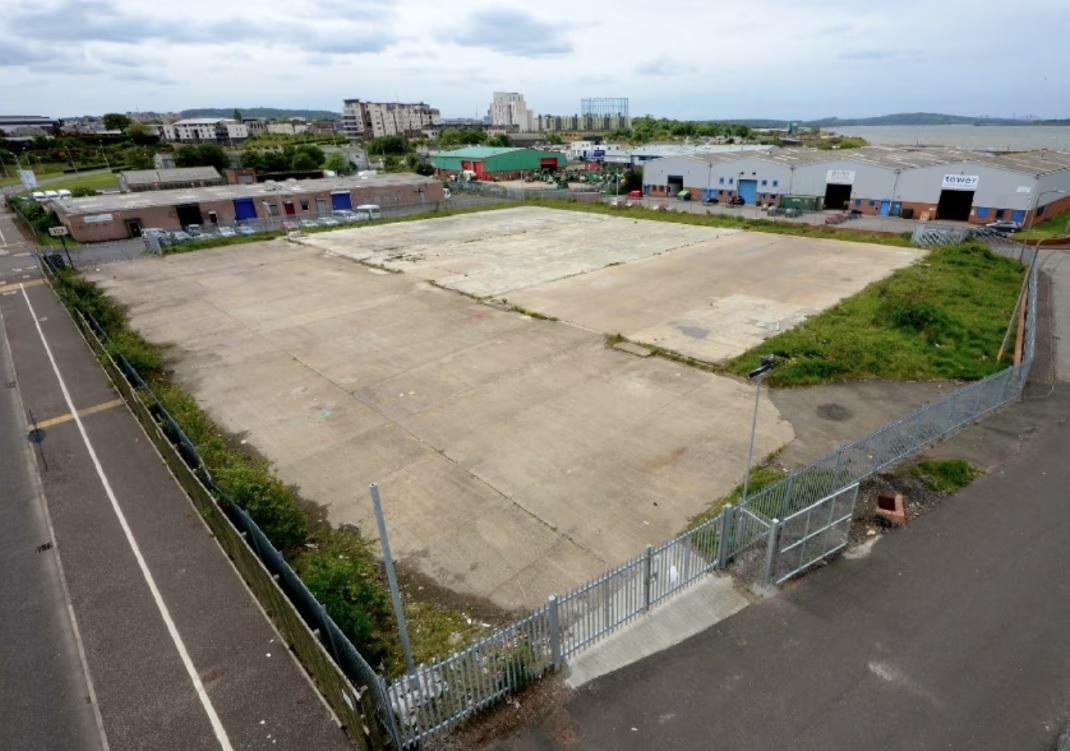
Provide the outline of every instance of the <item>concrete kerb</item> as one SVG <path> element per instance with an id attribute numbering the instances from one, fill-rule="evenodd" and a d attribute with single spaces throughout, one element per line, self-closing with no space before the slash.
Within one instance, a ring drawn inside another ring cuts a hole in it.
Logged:
<path id="1" fill-rule="evenodd" d="M 39 258 L 45 279 L 62 302 L 89 348 L 93 351 L 112 384 L 120 394 L 178 483 L 182 486 L 215 540 L 225 552 L 310 676 L 348 735 L 362 751 L 373 751 L 391 746 L 402 748 L 393 721 L 393 715 L 383 696 L 383 684 L 356 687 L 328 653 L 318 637 L 280 587 L 278 575 L 272 574 L 252 547 L 246 533 L 239 531 L 214 496 L 188 466 L 176 447 L 164 433 L 139 393 L 124 377 L 122 371 L 81 311 L 70 309 L 54 286 L 51 269 Z M 385 721 L 389 727 L 381 727 L 380 720 Z"/>

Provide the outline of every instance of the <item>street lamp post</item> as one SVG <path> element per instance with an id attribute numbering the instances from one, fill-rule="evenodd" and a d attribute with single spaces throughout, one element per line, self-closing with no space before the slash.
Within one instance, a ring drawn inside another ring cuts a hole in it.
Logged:
<path id="1" fill-rule="evenodd" d="M 752 425 L 745 470 L 742 495 L 740 503 L 744 504 L 748 497 L 749 481 L 756 431 L 761 382 L 764 377 L 775 365 L 775 356 L 771 354 L 761 356 L 760 366 L 748 374 L 748 379 L 754 381 L 756 386 L 754 408 L 752 420 Z"/>

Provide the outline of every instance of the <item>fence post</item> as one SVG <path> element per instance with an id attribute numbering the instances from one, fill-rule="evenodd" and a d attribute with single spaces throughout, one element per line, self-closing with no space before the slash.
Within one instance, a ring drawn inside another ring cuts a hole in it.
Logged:
<path id="1" fill-rule="evenodd" d="M 774 561 L 777 555 L 777 550 L 780 527 L 780 520 L 774 517 L 771 521 L 768 533 L 767 540 L 767 546 L 763 578 L 763 583 L 767 585 L 772 583 Z"/>
<path id="2" fill-rule="evenodd" d="M 793 472 L 788 475 L 785 490 L 784 497 L 782 502 L 781 517 L 785 517 L 789 515 L 790 501 L 793 489 L 793 486 L 796 474 Z"/>
<path id="3" fill-rule="evenodd" d="M 733 507 L 731 503 L 726 503 L 722 509 L 720 517 L 718 544 L 718 553 L 716 563 L 716 567 L 723 570 L 727 566 L 729 555 L 729 540 L 731 525 L 731 518 L 734 511 Z"/>
<path id="4" fill-rule="evenodd" d="M 643 612 L 649 611 L 651 596 L 651 579 L 652 557 L 652 546 L 648 544 L 645 549 L 642 568 L 643 572 Z"/>
<path id="5" fill-rule="evenodd" d="M 559 670 L 562 662 L 562 647 L 558 603 L 557 595 L 550 595 L 548 599 L 548 609 L 551 651 L 554 670 Z"/>
<path id="6" fill-rule="evenodd" d="M 878 431 L 874 437 L 875 441 L 875 445 L 873 459 L 873 472 L 878 471 L 881 466 L 881 454 L 883 453 L 884 443 L 884 436 L 887 431 L 882 429 Z"/>

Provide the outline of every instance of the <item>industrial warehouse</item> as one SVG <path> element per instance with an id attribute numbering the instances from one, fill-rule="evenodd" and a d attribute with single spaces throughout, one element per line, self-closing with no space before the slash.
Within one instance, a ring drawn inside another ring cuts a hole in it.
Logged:
<path id="1" fill-rule="evenodd" d="M 1047 150 L 1002 154 L 946 148 L 872 146 L 839 152 L 805 149 L 785 149 L 762 153 L 720 153 L 661 158 L 644 164 L 643 193 L 655 197 L 684 197 L 708 202 L 799 206 L 809 209 L 833 209 L 909 219 L 962 221 L 978 224 L 1006 221 L 1026 226 L 1070 207 L 1070 153 Z"/>
<path id="2" fill-rule="evenodd" d="M 476 146 L 431 155 L 431 163 L 439 176 L 456 177 L 466 173 L 476 179 L 499 180 L 514 180 L 538 172 L 552 172 L 564 169 L 567 161 L 565 155 L 557 152 L 514 147 L 492 147 Z"/>
<path id="3" fill-rule="evenodd" d="M 95 242 L 140 236 L 145 227 L 176 231 L 195 224 L 208 229 L 259 219 L 292 217 L 296 220 L 324 216 L 334 211 L 345 211 L 361 205 L 373 204 L 386 209 L 419 206 L 429 210 L 439 207 L 444 198 L 441 181 L 411 174 L 388 174 L 365 177 L 344 177 L 249 184 L 233 184 L 186 189 L 149 191 L 102 195 L 52 201 L 51 206 L 72 237 L 80 242 Z"/>

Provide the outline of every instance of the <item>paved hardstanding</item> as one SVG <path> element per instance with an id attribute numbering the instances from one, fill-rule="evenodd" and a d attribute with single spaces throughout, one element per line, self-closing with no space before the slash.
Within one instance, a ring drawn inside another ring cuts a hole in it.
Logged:
<path id="1" fill-rule="evenodd" d="M 1063 386 L 1044 398 L 1046 388 L 991 419 L 983 428 L 1006 437 L 1008 448 L 1003 464 L 905 529 L 882 538 L 866 559 L 839 561 L 682 644 L 591 683 L 540 725 L 492 747 L 499 749 L 730 749 L 734 751 L 781 748 L 797 751 L 840 749 L 1049 749 L 1070 719 L 1070 550 L 1070 507 L 1066 501 L 1070 477 L 1065 448 L 1070 444 L 1070 388 Z"/>

